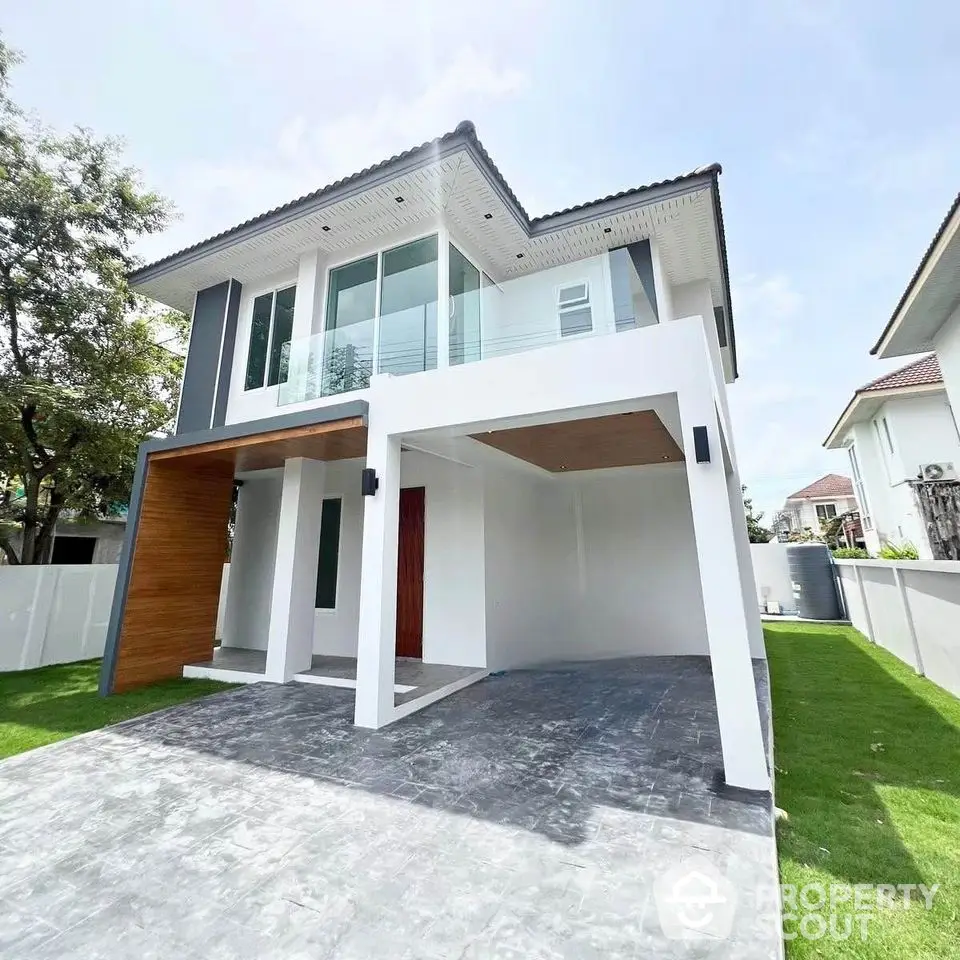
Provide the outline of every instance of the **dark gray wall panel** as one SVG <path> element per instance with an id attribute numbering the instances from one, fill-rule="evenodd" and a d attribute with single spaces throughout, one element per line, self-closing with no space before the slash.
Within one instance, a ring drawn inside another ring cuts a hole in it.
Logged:
<path id="1" fill-rule="evenodd" d="M 212 423 L 214 400 L 229 288 L 229 282 L 225 281 L 217 285 L 198 292 L 195 305 L 188 354 L 185 369 L 177 426 L 177 434 L 209 429 Z"/>
<path id="2" fill-rule="evenodd" d="M 231 279 L 222 340 L 222 346 L 214 407 L 213 426 L 224 426 L 230 386 L 242 285 L 236 280 Z"/>
<path id="3" fill-rule="evenodd" d="M 655 315 L 659 322 L 659 308 L 656 297 L 650 240 L 643 240 L 638 242 L 629 244 L 627 248 L 629 252 L 641 284 Z"/>
<path id="4" fill-rule="evenodd" d="M 727 332 L 727 326 L 724 308 L 719 306 L 714 308 L 714 313 L 719 343 L 720 347 L 727 347 L 728 343 Z"/>

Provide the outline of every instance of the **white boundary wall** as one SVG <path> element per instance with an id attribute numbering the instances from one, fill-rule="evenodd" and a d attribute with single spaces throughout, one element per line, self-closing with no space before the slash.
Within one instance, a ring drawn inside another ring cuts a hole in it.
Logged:
<path id="1" fill-rule="evenodd" d="M 24 670 L 46 665 L 102 657 L 118 567 L 114 564 L 87 565 L 0 566 L 0 671 Z"/>
<path id="2" fill-rule="evenodd" d="M 797 610 L 786 552 L 788 544 L 773 541 L 765 544 L 750 544 L 750 550 L 753 566 L 758 606 L 764 610 L 767 602 L 779 603 L 783 614 L 795 614 Z"/>
<path id="3" fill-rule="evenodd" d="M 920 673 L 955 695 L 960 695 L 960 561 L 837 560 L 850 622 L 872 641 L 889 650 Z"/>
<path id="4" fill-rule="evenodd" d="M 25 670 L 47 665 L 93 659 L 103 655 L 118 567 L 115 563 L 83 565 L 0 566 L 0 672 Z M 216 637 L 221 638 L 223 617 L 230 567 L 228 562 L 224 567 Z"/>

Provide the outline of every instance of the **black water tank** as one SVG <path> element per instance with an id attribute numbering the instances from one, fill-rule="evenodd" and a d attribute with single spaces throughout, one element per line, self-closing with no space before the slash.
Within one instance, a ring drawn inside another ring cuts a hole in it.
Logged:
<path id="1" fill-rule="evenodd" d="M 818 543 L 788 545 L 786 552 L 794 596 L 800 617 L 818 620 L 835 620 L 841 618 L 841 614 L 831 554 L 825 544 Z"/>

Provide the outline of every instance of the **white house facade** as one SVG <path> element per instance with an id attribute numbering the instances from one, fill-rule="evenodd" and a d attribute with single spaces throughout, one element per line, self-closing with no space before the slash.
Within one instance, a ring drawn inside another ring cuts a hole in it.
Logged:
<path id="1" fill-rule="evenodd" d="M 751 661 L 764 653 L 725 389 L 737 373 L 717 166 L 530 220 L 478 140 L 471 123 L 454 132 L 139 270 L 130 278 L 136 290 L 193 315 L 176 436 L 143 445 L 100 686 L 104 693 L 179 674 L 354 687 L 356 724 L 379 728 L 494 672 L 560 661 L 639 656 L 710 656 L 727 783 L 750 789 L 770 789 Z M 234 501 L 236 518 L 221 648 L 212 647 L 226 524 Z"/>
<path id="2" fill-rule="evenodd" d="M 935 476 L 949 479 L 960 463 L 960 442 L 936 356 L 927 355 L 858 389 L 824 443 L 828 449 L 845 449 L 850 460 L 867 548 L 873 554 L 885 543 L 914 543 L 922 560 L 935 558 L 914 486 Z"/>

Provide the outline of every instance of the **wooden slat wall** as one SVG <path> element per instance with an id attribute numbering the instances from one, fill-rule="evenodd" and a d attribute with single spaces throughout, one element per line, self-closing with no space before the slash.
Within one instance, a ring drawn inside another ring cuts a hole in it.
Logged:
<path id="1" fill-rule="evenodd" d="M 230 463 L 210 463 L 201 470 L 179 466 L 176 460 L 153 460 L 148 460 L 118 651 L 114 688 L 118 692 L 181 675 L 183 665 L 212 658 L 232 492 L 233 468 Z"/>

